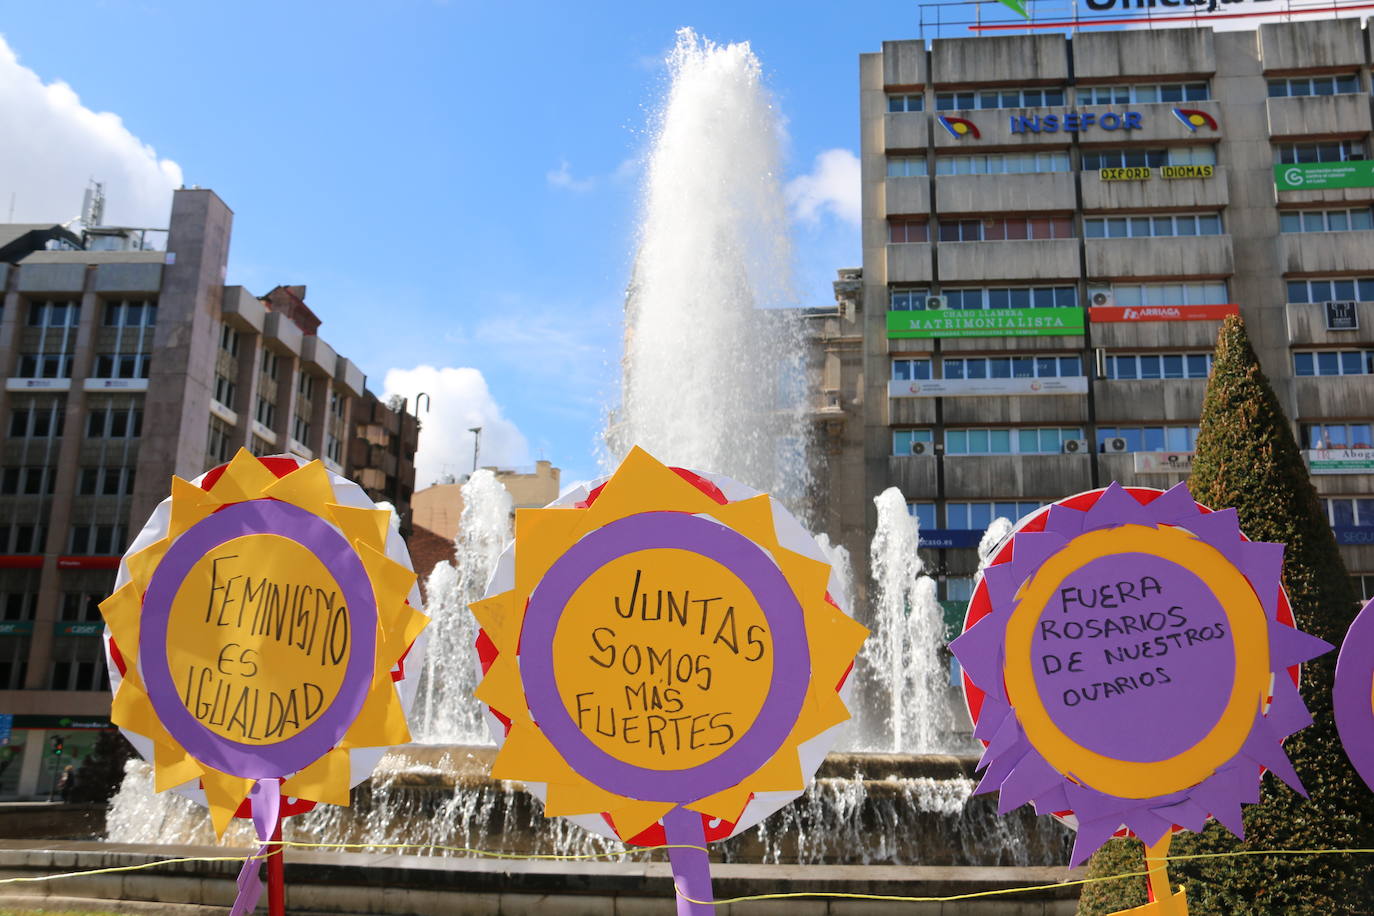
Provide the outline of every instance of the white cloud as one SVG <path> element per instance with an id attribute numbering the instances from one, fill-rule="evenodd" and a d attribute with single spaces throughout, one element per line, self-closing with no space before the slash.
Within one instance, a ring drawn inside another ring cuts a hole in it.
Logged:
<path id="1" fill-rule="evenodd" d="M 15 222 L 64 222 L 80 214 L 83 192 L 92 178 L 105 184 L 107 203 L 104 220 L 107 224 L 158 227 L 167 226 L 172 190 L 184 183 L 180 165 L 168 159 L 159 159 L 154 149 L 130 132 L 117 114 L 95 112 L 83 106 L 76 92 L 63 81 L 45 84 L 36 72 L 21 65 L 16 54 L 0 35 L 0 138 L 0 221 L 7 221 L 13 198 Z"/>
<path id="2" fill-rule="evenodd" d="M 861 218 L 860 164 L 856 155 L 848 149 L 836 149 L 823 151 L 816 157 L 812 172 L 794 179 L 786 185 L 786 196 L 797 217 L 806 222 L 817 222 L 826 211 L 842 220 L 857 225 Z"/>
<path id="3" fill-rule="evenodd" d="M 415 395 L 420 392 L 428 393 L 430 399 L 429 412 L 419 414 L 422 425 L 416 459 L 416 489 L 423 489 L 448 473 L 458 478 L 472 470 L 473 450 L 473 427 L 482 427 L 479 466 L 515 467 L 530 462 L 528 441 L 514 423 L 504 417 L 479 369 L 422 365 L 411 369 L 390 368 L 385 375 L 383 400 L 394 395 L 409 397 L 411 412 L 416 409 Z"/>
<path id="4" fill-rule="evenodd" d="M 570 163 L 564 158 L 557 169 L 548 171 L 546 175 L 546 179 L 550 186 L 579 193 L 590 191 L 596 186 L 597 182 L 594 177 L 580 179 L 573 176 L 571 172 Z"/>

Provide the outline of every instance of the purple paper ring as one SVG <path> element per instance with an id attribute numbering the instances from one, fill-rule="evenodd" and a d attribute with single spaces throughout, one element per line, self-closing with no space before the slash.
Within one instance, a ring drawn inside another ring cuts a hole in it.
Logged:
<path id="1" fill-rule="evenodd" d="M 222 772 L 243 778 L 259 779 L 284 776 L 309 766 L 333 748 L 357 719 L 371 682 L 376 649 L 377 610 L 367 571 L 347 540 L 324 520 L 297 506 L 267 498 L 229 505 L 191 527 L 168 550 L 153 575 L 144 598 L 139 641 L 139 656 L 148 697 L 164 728 L 192 757 Z M 173 602 L 187 575 L 208 552 L 234 538 L 263 534 L 277 535 L 295 542 L 309 550 L 338 584 L 347 605 L 350 647 L 343 679 L 332 702 L 315 721 L 295 735 L 278 743 L 259 745 L 240 743 L 217 734 L 199 722 L 179 699 L 168 661 L 167 636 Z"/>
<path id="2" fill-rule="evenodd" d="M 1374 599 L 1366 603 L 1351 625 L 1340 649 L 1333 688 L 1334 716 L 1340 738 L 1347 755 L 1357 772 L 1369 787 L 1374 791 Z"/>
<path id="3" fill-rule="evenodd" d="M 811 666 L 802 608 L 784 575 L 765 551 L 743 535 L 715 521 L 679 512 L 659 511 L 636 514 L 617 520 L 584 536 L 551 566 L 531 593 L 521 634 L 520 670 L 529 710 L 542 732 L 569 765 L 582 776 L 608 792 L 645 801 L 691 803 L 736 785 L 763 765 L 782 746 L 796 724 L 810 682 Z M 717 757 L 687 769 L 663 770 L 638 767 L 611 756 L 589 739 L 574 723 L 559 694 L 554 668 L 553 641 L 565 605 L 592 574 L 610 562 L 627 554 L 654 549 L 679 549 L 693 552 L 725 567 L 743 582 L 760 606 L 774 638 L 773 670 L 765 700 L 750 728 Z"/>

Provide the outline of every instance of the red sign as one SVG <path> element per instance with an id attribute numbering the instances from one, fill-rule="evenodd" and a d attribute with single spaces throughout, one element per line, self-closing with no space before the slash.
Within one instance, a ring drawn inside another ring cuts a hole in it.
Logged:
<path id="1" fill-rule="evenodd" d="M 59 556 L 57 560 L 58 569 L 117 569 L 121 558 L 117 556 Z"/>
<path id="2" fill-rule="evenodd" d="M 43 555 L 2 555 L 0 558 L 0 568 L 42 568 L 43 562 Z"/>
<path id="3" fill-rule="evenodd" d="M 1094 323 L 1165 321 L 1221 320 L 1228 316 L 1240 314 L 1238 304 L 1213 304 L 1211 305 L 1174 305 L 1123 307 L 1093 307 L 1089 309 L 1090 320 Z"/>

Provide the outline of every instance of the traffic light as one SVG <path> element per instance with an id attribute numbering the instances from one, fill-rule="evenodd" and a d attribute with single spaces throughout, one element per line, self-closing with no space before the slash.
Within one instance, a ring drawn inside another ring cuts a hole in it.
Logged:
<path id="1" fill-rule="evenodd" d="M 50 744 L 53 755 L 59 757 L 63 755 L 64 745 L 64 739 L 59 736 L 54 736 L 50 738 Z"/>

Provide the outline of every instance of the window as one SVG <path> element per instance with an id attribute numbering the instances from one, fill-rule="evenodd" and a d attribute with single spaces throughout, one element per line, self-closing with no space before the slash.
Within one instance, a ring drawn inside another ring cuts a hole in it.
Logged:
<path id="1" fill-rule="evenodd" d="M 71 355 L 64 353 L 20 354 L 18 376 L 22 378 L 71 378 Z"/>
<path id="2" fill-rule="evenodd" d="M 1315 450 L 1374 447 L 1374 436 L 1370 432 L 1374 425 L 1367 422 L 1303 424 L 1302 439 L 1309 449 Z"/>
<path id="3" fill-rule="evenodd" d="M 87 438 L 136 438 L 141 436 L 143 408 L 122 403 L 92 404 L 87 419 Z"/>
<path id="4" fill-rule="evenodd" d="M 891 289 L 889 310 L 923 310 L 926 306 L 926 300 L 929 294 L 927 289 Z"/>
<path id="5" fill-rule="evenodd" d="M 98 378 L 145 379 L 149 377 L 151 353 L 137 353 L 135 354 L 97 354 L 93 377 Z"/>
<path id="6" fill-rule="evenodd" d="M 1335 527 L 1367 527 L 1374 526 L 1374 499 L 1358 497 L 1341 497 L 1339 498 L 1325 498 L 1321 500 L 1323 509 L 1327 516 L 1329 524 Z"/>
<path id="7" fill-rule="evenodd" d="M 157 303 L 149 301 L 113 301 L 105 304 L 104 315 L 104 326 L 109 327 L 153 327 L 156 323 Z"/>
<path id="8" fill-rule="evenodd" d="M 232 356 L 237 357 L 239 350 L 239 333 L 226 324 L 222 326 L 220 342 L 220 348 Z"/>
<path id="9" fill-rule="evenodd" d="M 52 658 L 52 671 L 49 688 L 55 690 L 89 691 L 106 689 L 108 684 L 103 643 L 99 638 L 80 636 L 64 636 L 53 639 Z"/>
<path id="10" fill-rule="evenodd" d="M 1320 376 L 1361 375 L 1374 373 L 1374 350 L 1343 350 L 1341 351 L 1299 351 L 1293 353 L 1294 375 L 1299 376 Z"/>
<path id="11" fill-rule="evenodd" d="M 1348 94 L 1360 92 L 1358 74 L 1343 74 L 1338 75 L 1311 77 L 1278 78 L 1268 80 L 1268 97 L 1328 96 L 1338 94 Z"/>
<path id="12" fill-rule="evenodd" d="M 892 380 L 926 380 L 932 378 L 932 361 L 928 358 L 921 359 L 894 359 L 892 363 Z"/>
<path id="13" fill-rule="evenodd" d="M 1067 151 L 1046 151 L 1034 153 L 1005 153 L 946 156 L 936 158 L 936 175 L 1020 174 L 1070 171 L 1070 158 Z"/>
<path id="14" fill-rule="evenodd" d="M 45 466 L 27 466 L 23 467 L 8 467 L 0 471 L 0 495 L 37 495 L 52 494 L 55 486 L 55 469 Z"/>
<path id="15" fill-rule="evenodd" d="M 1159 167 L 1167 165 L 1216 165 L 1216 147 L 1211 145 L 1192 146 L 1163 149 L 1148 149 L 1132 148 L 1097 150 L 1083 150 L 1080 168 L 1084 171 L 1094 171 L 1104 168 L 1137 167 Z"/>
<path id="16" fill-rule="evenodd" d="M 898 177 L 918 177 L 928 175 L 928 165 L 925 156 L 889 156 L 887 160 L 887 177 L 891 178 Z"/>
<path id="17" fill-rule="evenodd" d="M 0 553 L 21 554 L 35 554 L 43 552 L 46 535 L 45 528 L 41 525 L 26 523 L 20 523 L 12 525 L 0 525 Z"/>
<path id="18" fill-rule="evenodd" d="M 256 417 L 257 421 L 270 429 L 274 428 L 275 424 L 275 405 L 260 395 L 257 400 Z"/>
<path id="19" fill-rule="evenodd" d="M 119 554 L 124 551 L 125 542 L 124 526 L 103 524 L 73 525 L 69 535 L 69 553 L 76 555 L 102 555 Z"/>
<path id="20" fill-rule="evenodd" d="M 1227 286 L 1225 281 L 1187 283 L 1116 284 L 1109 288 L 1089 286 L 1089 299 L 1097 292 L 1109 292 L 1117 306 L 1132 307 L 1170 305 L 1224 304 L 1228 302 Z"/>
<path id="21" fill-rule="evenodd" d="M 302 416 L 298 414 L 293 418 L 293 436 L 297 442 L 304 444 L 309 444 L 311 426 L 309 422 Z"/>
<path id="22" fill-rule="evenodd" d="M 325 451 L 327 459 L 337 464 L 341 463 L 341 440 L 331 432 L 326 437 L 326 442 Z"/>
<path id="23" fill-rule="evenodd" d="M 1084 233 L 1086 238 L 1128 238 L 1218 235 L 1223 233 L 1221 214 L 1181 214 L 1170 216 L 1089 217 L 1084 219 Z"/>
<path id="24" fill-rule="evenodd" d="M 63 401 L 55 399 L 46 402 L 34 401 L 30 406 L 13 408 L 10 415 L 9 438 L 39 438 L 60 437 L 63 432 L 65 416 Z"/>
<path id="25" fill-rule="evenodd" d="M 1352 574 L 1351 580 L 1357 594 L 1361 603 L 1374 596 L 1374 574 Z"/>
<path id="26" fill-rule="evenodd" d="M 924 94 L 888 94 L 888 113 L 911 112 L 919 112 L 924 110 Z"/>
<path id="27" fill-rule="evenodd" d="M 260 370 L 262 374 L 275 381 L 278 377 L 279 359 L 278 355 L 272 351 L 263 349 Z"/>
<path id="28" fill-rule="evenodd" d="M 1065 94 L 1062 88 L 1042 89 L 1011 89 L 936 93 L 936 110 L 945 111 L 960 110 L 995 109 L 1061 106 L 1065 104 Z"/>
<path id="29" fill-rule="evenodd" d="M 99 592 L 63 592 L 59 620 L 69 622 L 99 622 L 103 620 L 99 607 L 100 602 L 107 596 L 103 593 Z"/>
<path id="30" fill-rule="evenodd" d="M 78 302 L 66 301 L 43 301 L 30 303 L 28 322 L 29 327 L 65 328 L 70 327 L 75 328 L 79 323 L 80 308 Z"/>
<path id="31" fill-rule="evenodd" d="M 1367 207 L 1362 208 L 1321 211 L 1317 210 L 1283 211 L 1280 215 L 1280 231 L 1286 233 L 1361 230 L 1374 229 L 1374 211 Z"/>
<path id="32" fill-rule="evenodd" d="M 270 455 L 274 453 L 273 447 L 265 440 L 253 434 L 250 438 L 249 450 L 252 454 L 258 457 Z"/>
<path id="33" fill-rule="evenodd" d="M 946 358 L 943 362 L 944 378 L 951 379 L 1016 378 L 1050 378 L 1083 376 L 1081 357 L 1076 356 L 1026 356 L 959 358 Z"/>
<path id="34" fill-rule="evenodd" d="M 1205 379 L 1210 374 L 1212 363 L 1212 352 L 1200 353 L 1152 354 L 1109 354 L 1106 358 L 1106 378 L 1117 380 L 1152 379 Z"/>
<path id="35" fill-rule="evenodd" d="M 300 396 L 309 399 L 313 399 L 315 384 L 315 376 L 305 372 L 298 373 L 297 386 L 297 391 Z"/>
<path id="36" fill-rule="evenodd" d="M 1185 452 L 1194 450 L 1199 430 L 1198 426 L 1134 426 L 1130 427 L 1097 427 L 1097 447 L 1099 452 L 1107 452 L 1110 440 L 1123 439 L 1128 452 L 1153 451 Z"/>
<path id="37" fill-rule="evenodd" d="M 943 290 L 941 294 L 945 301 L 945 307 L 951 309 L 988 309 L 1062 307 L 1077 307 L 1079 303 L 1076 287 L 1071 286 L 1051 287 L 1011 287 L 971 288 Z"/>
<path id="38" fill-rule="evenodd" d="M 896 244 L 925 242 L 929 241 L 928 222 L 924 219 L 908 219 L 896 218 L 888 220 L 889 230 L 889 243 Z"/>
<path id="39" fill-rule="evenodd" d="M 1316 143 L 1295 143 L 1276 145 L 1274 149 L 1274 162 L 1282 164 L 1337 162 L 1353 161 L 1365 159 L 1364 143 L 1358 140 L 1342 140 Z"/>
<path id="40" fill-rule="evenodd" d="M 939 220 L 939 238 L 940 242 L 1063 239 L 1075 237 L 1072 217 L 1058 217 L 1002 218 L 963 220 L 954 221 Z"/>
<path id="41" fill-rule="evenodd" d="M 959 602 L 969 602 L 972 598 L 977 583 L 973 576 L 945 576 L 944 583 L 945 600 Z"/>
<path id="42" fill-rule="evenodd" d="M 1288 281 L 1287 286 L 1287 302 L 1292 303 L 1318 303 L 1330 301 L 1374 301 L 1374 276 L 1355 279 L 1303 280 Z"/>
<path id="43" fill-rule="evenodd" d="M 1041 508 L 1045 503 L 1033 501 L 974 502 L 951 501 L 946 503 L 947 528 L 965 530 L 986 530 L 996 518 L 1005 518 L 1014 523 Z"/>
<path id="44" fill-rule="evenodd" d="M 236 383 L 223 375 L 217 372 L 215 382 L 214 398 L 221 404 L 232 409 L 236 391 Z"/>
<path id="45" fill-rule="evenodd" d="M 346 408 L 345 398 L 338 390 L 332 390 L 330 394 L 330 412 L 332 416 L 340 419 L 344 419 Z"/>
<path id="46" fill-rule="evenodd" d="M 207 460 L 211 466 L 228 462 L 231 455 L 230 443 L 232 430 L 228 425 L 218 418 L 212 416 L 209 421 L 207 448 Z"/>
<path id="47" fill-rule="evenodd" d="M 1205 82 L 1179 83 L 1082 87 L 1077 88 L 1078 105 L 1120 105 L 1136 103 L 1165 103 L 1189 101 L 1202 101 L 1210 99 L 1209 85 Z"/>
<path id="48" fill-rule="evenodd" d="M 118 467 L 88 466 L 81 469 L 78 486 L 78 493 L 83 496 L 106 495 L 131 495 L 133 490 L 135 468 L 131 467 Z"/>
<path id="49" fill-rule="evenodd" d="M 945 455 L 1048 454 L 1062 453 L 1065 441 L 1083 438 L 1083 430 L 1079 428 L 972 428 L 968 429 L 948 429 L 945 434 Z"/>
<path id="50" fill-rule="evenodd" d="M 936 508 L 934 502 L 908 502 L 908 513 L 916 518 L 920 530 L 936 529 Z"/>
<path id="51" fill-rule="evenodd" d="M 924 452 L 929 452 L 933 443 L 933 432 L 928 429 L 919 429 L 915 430 L 893 430 L 893 448 L 892 455 L 897 456 L 910 456 L 917 453 L 913 445 L 919 442 L 925 446 Z"/>

